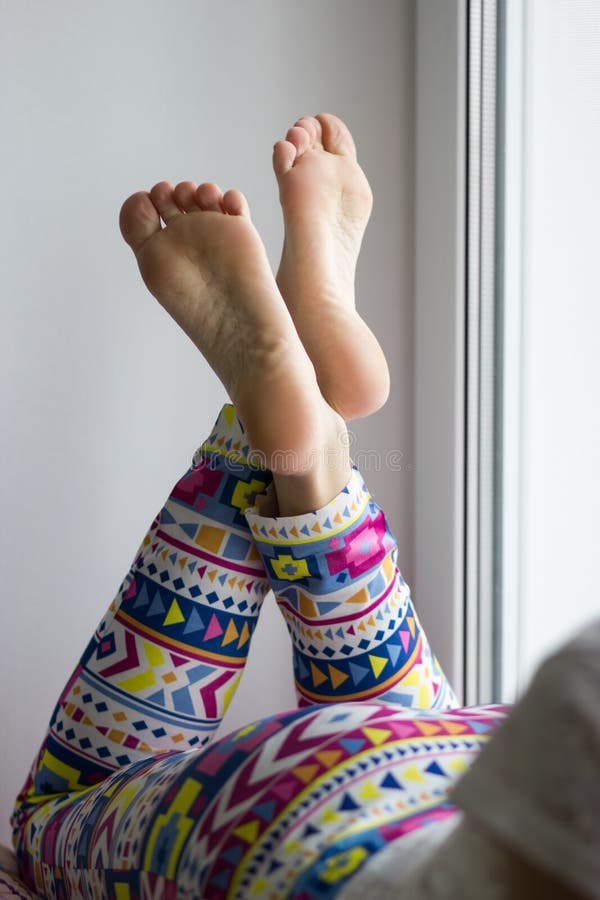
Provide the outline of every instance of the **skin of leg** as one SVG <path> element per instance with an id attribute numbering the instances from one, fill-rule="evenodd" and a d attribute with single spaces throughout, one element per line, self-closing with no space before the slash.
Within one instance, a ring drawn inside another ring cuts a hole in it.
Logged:
<path id="1" fill-rule="evenodd" d="M 215 184 L 200 185 L 193 197 L 195 208 L 188 213 L 181 210 L 187 183 L 174 187 L 162 181 L 148 193 L 140 192 L 127 199 L 121 214 L 121 231 L 135 253 L 140 272 L 148 288 L 194 342 L 223 383 L 242 422 L 249 441 L 264 468 L 283 474 L 298 474 L 311 466 L 315 448 L 322 446 L 341 420 L 320 395 L 314 367 L 303 347 L 294 324 L 277 288 L 263 245 L 251 221 L 245 197 L 235 190 L 221 195 Z M 340 473 L 331 488 L 331 497 L 342 487 Z M 214 197 L 209 209 L 204 208 L 207 196 Z M 213 210 L 217 200 L 224 211 Z"/>
<path id="2" fill-rule="evenodd" d="M 307 358 L 290 330 L 291 321 L 272 304 L 276 296 L 259 256 L 246 265 L 234 275 L 219 270 L 219 253 L 230 261 L 232 248 L 240 246 L 245 265 L 250 255 L 258 253 L 255 236 L 245 223 L 242 230 L 237 225 L 244 211 L 224 213 L 200 209 L 185 214 L 175 208 L 175 192 L 160 187 L 154 191 L 154 207 L 168 226 L 163 230 L 149 211 L 147 195 L 138 198 L 123 219 L 123 228 L 136 252 L 143 276 L 161 300 L 210 359 L 214 353 L 215 368 L 238 403 L 252 447 L 268 461 L 276 459 L 276 475 L 286 480 L 281 491 L 285 510 L 293 510 L 300 485 L 311 490 L 310 501 L 321 507 L 345 492 L 348 472 L 343 462 L 337 471 L 326 463 L 329 450 L 339 454 L 339 417 L 323 401 Z M 73 816 L 79 821 L 82 844 L 77 852 L 86 852 L 97 793 L 76 792 L 77 797 L 64 793 L 69 788 L 67 780 L 46 804 L 50 818 L 47 829 L 36 824 L 38 838 L 44 845 L 46 864 L 59 871 L 62 861 L 82 872 L 82 867 L 68 855 L 73 851 Z M 143 781 L 147 788 L 151 775 L 165 767 L 170 771 L 181 763 L 181 755 L 177 753 L 133 764 L 136 776 L 148 766 Z M 227 300 L 230 293 L 238 297 L 235 311 L 236 329 L 227 331 Z M 265 419 L 255 398 L 265 390 L 276 412 Z M 234 364 L 223 360 L 223 348 L 229 349 L 234 333 L 240 341 L 233 349 Z M 302 419 L 300 430 L 286 408 L 308 415 L 310 429 Z M 162 625 L 173 624 L 182 610 L 170 607 Z M 243 384 L 237 377 L 239 360 L 247 378 Z M 232 229 L 221 227 L 229 215 L 236 223 Z M 107 786 L 116 792 L 123 776 L 117 772 L 115 784 Z M 211 315 L 196 308 L 206 299 Z M 281 347 L 286 348 L 286 367 L 282 370 Z M 372 665 L 374 673 L 381 666 L 381 659 Z M 196 220 L 182 226 L 182 217 Z M 219 202 L 227 209 L 227 194 Z M 116 848 L 119 867 L 122 863 L 117 843 Z M 218 343 L 226 332 L 226 345 Z M 351 503 L 360 500 L 359 491 Z M 70 827 L 61 827 L 68 818 Z M 153 239 L 154 251 L 147 245 Z"/>
<path id="3" fill-rule="evenodd" d="M 336 116 L 322 113 L 317 116 L 303 116 L 273 148 L 273 165 L 278 183 L 285 228 L 285 235 L 277 282 L 305 348 L 315 368 L 320 389 L 328 403 L 346 420 L 368 415 L 384 405 L 389 392 L 389 374 L 384 354 L 376 338 L 355 308 L 355 271 L 364 231 L 370 215 L 373 198 L 368 182 L 358 163 L 355 145 L 347 126 Z"/>

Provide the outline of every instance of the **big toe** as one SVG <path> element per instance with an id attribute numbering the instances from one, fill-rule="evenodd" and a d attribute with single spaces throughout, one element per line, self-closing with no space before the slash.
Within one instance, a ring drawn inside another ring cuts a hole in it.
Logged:
<path id="1" fill-rule="evenodd" d="M 120 229 L 124 239 L 136 253 L 150 237 L 161 229 L 160 216 L 148 193 L 140 191 L 129 197 L 124 203 L 121 209 L 119 219 Z"/>
<path id="2" fill-rule="evenodd" d="M 348 128 L 342 120 L 336 116 L 331 114 L 321 113 L 315 117 L 321 125 L 322 143 L 325 150 L 334 154 L 349 156 L 356 159 L 356 148 L 351 134 Z"/>

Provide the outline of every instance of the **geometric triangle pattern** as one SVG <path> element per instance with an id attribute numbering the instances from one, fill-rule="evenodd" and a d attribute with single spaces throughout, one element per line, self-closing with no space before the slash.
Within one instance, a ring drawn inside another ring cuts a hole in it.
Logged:
<path id="1" fill-rule="evenodd" d="M 372 499 L 356 467 L 347 486 L 331 503 L 319 510 L 301 516 L 268 518 L 249 509 L 246 516 L 271 585 L 292 637 L 296 688 L 300 705 L 356 700 L 392 700 L 413 709 L 442 709 L 456 706 L 455 696 L 431 650 L 410 599 L 410 592 L 397 566 L 397 546 L 382 511 Z"/>
<path id="2" fill-rule="evenodd" d="M 230 406 L 222 411 L 207 443 L 195 454 L 193 464 L 176 485 L 145 536 L 127 576 L 58 701 L 27 792 L 29 796 L 88 787 L 122 767 L 159 752 L 199 748 L 207 745 L 219 724 L 243 671 L 259 612 L 269 585 L 243 512 L 271 482 L 271 474 L 246 463 L 247 439 Z"/>
<path id="3" fill-rule="evenodd" d="M 207 818 L 204 826 L 196 826 L 181 861 L 180 886 L 189 887 L 182 875 L 190 868 L 196 835 L 204 831 L 205 889 L 210 896 L 250 897 L 256 885 L 263 885 L 255 896 L 300 896 L 307 899 L 333 896 L 356 870 L 348 864 L 348 834 L 353 834 L 351 846 L 361 848 L 361 861 L 402 834 L 456 813 L 448 798 L 450 789 L 468 768 L 507 710 L 501 707 L 485 707 L 445 713 L 426 711 L 415 714 L 392 705 L 345 703 L 338 708 L 349 713 L 348 718 L 335 722 L 329 714 L 319 744 L 309 749 L 305 735 L 315 733 L 319 719 L 327 716 L 325 707 L 309 708 L 278 718 L 281 729 L 264 740 L 218 788 L 203 784 L 208 790 Z M 253 781 L 251 773 L 265 768 L 256 757 L 265 754 L 271 767 L 274 754 L 269 745 L 282 746 L 291 730 L 306 748 L 301 758 L 289 746 L 289 766 L 280 777 Z M 253 797 L 239 798 L 239 785 L 254 783 Z M 331 859 L 340 854 L 339 874 L 333 879 Z M 256 812 L 270 803 L 271 819 L 261 818 Z M 234 820 L 236 829 L 222 828 L 222 824 Z M 230 855 L 236 860 L 233 865 L 222 864 Z M 205 836 L 209 819 L 213 837 Z M 223 879 L 222 891 L 213 876 Z M 484 737 L 480 726 L 488 727 Z"/>
<path id="4" fill-rule="evenodd" d="M 496 708 L 446 712 L 456 701 L 422 630 L 396 562 L 397 546 L 384 518 L 355 469 L 347 486 L 324 509 L 294 517 L 264 517 L 251 508 L 271 482 L 271 474 L 247 463 L 248 441 L 229 404 L 152 524 L 125 579 L 63 691 L 13 817 L 26 879 L 43 896 L 175 897 L 180 896 L 286 897 L 293 890 L 305 898 L 328 896 L 357 862 L 397 834 L 451 813 L 447 790 L 463 773 L 503 713 Z M 264 597 L 272 587 L 290 631 L 300 708 L 253 724 L 211 745 L 214 734 L 240 680 Z"/>
<path id="5" fill-rule="evenodd" d="M 456 814 L 448 795 L 507 712 L 499 706 L 475 707 L 460 710 L 411 712 L 394 704 L 351 702 L 332 706 L 312 706 L 271 717 L 213 743 L 203 753 L 169 753 L 142 760 L 110 776 L 75 802 L 42 803 L 33 814 L 22 816 L 22 839 L 33 859 L 75 859 L 78 866 L 31 865 L 25 874 L 47 896 L 106 896 L 195 896 L 257 898 L 297 896 L 312 900 L 333 897 L 371 855 L 401 835 Z"/>

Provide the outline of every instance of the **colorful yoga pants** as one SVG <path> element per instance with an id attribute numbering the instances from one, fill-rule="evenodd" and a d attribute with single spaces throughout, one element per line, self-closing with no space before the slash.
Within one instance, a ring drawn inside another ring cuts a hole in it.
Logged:
<path id="1" fill-rule="evenodd" d="M 374 503 L 356 469 L 342 492 L 323 509 L 295 517 L 262 517 L 252 504 L 271 482 L 271 474 L 248 464 L 245 434 L 231 406 L 225 406 L 213 430 L 151 526 L 125 580 L 64 689 L 13 815 L 15 843 L 24 880 L 44 898 L 155 898 L 332 898 L 377 850 L 406 833 L 455 813 L 447 795 L 503 715 L 498 707 L 456 710 L 456 700 L 429 646 L 396 563 L 397 547 L 381 509 Z M 210 743 L 240 680 L 263 600 L 272 589 L 290 632 L 299 708 L 250 725 L 221 740 Z"/>

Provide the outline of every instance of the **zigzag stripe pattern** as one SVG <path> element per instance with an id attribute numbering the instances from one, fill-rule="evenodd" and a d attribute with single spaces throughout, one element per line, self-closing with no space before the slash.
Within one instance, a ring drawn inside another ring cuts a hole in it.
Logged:
<path id="1" fill-rule="evenodd" d="M 505 714 L 503 707 L 480 707 L 441 713 L 427 710 L 416 715 L 395 705 L 362 702 L 312 706 L 257 722 L 217 742 L 203 752 L 173 753 L 140 762 L 111 775 L 102 785 L 71 800 L 46 804 L 35 816 L 36 827 L 27 838 L 36 851 L 35 879 L 46 897 L 122 897 L 130 900 L 155 896 L 245 900 L 291 897 L 313 900 L 333 897 L 374 852 L 408 832 L 456 813 L 447 796 Z"/>
<path id="2" fill-rule="evenodd" d="M 368 700 L 377 698 L 410 708 L 443 709 L 456 706 L 456 699 L 438 663 L 433 656 L 410 599 L 410 592 L 397 566 L 397 545 L 381 510 L 371 498 L 358 470 L 353 469 L 348 486 L 325 508 L 302 516 L 266 518 L 249 509 L 247 518 L 279 606 L 285 618 L 293 644 L 295 682 L 300 705 L 346 700 Z"/>
<path id="3" fill-rule="evenodd" d="M 177 483 L 143 541 L 131 569 L 60 698 L 51 721 L 49 732 L 21 802 L 84 788 L 98 783 L 115 770 L 159 751 L 200 747 L 210 741 L 239 682 L 264 596 L 270 588 L 243 512 L 271 482 L 270 474 L 242 462 L 248 450 L 242 427 L 230 405 L 223 409 L 208 441 L 196 452 L 191 468 Z"/>
<path id="4" fill-rule="evenodd" d="M 304 516 L 268 518 L 249 508 L 270 483 L 271 475 L 247 464 L 248 445 L 232 407 L 228 406 L 150 528 L 128 574 L 65 687 L 12 819 L 24 878 L 43 896 L 150 898 L 286 896 L 298 884 L 303 898 L 326 897 L 324 885 L 340 884 L 345 852 L 357 861 L 399 833 L 447 812 L 447 787 L 465 767 L 499 716 L 498 710 L 441 713 L 456 701 L 431 651 L 396 563 L 397 547 L 383 516 L 355 470 L 346 488 L 327 507 Z M 272 586 L 292 637 L 295 675 L 301 709 L 253 724 L 206 749 L 240 679 L 263 598 Z M 411 719 L 410 707 L 424 710 Z"/>

